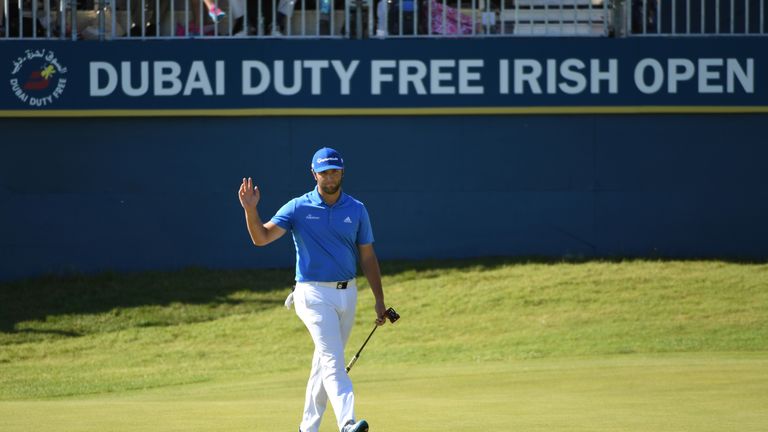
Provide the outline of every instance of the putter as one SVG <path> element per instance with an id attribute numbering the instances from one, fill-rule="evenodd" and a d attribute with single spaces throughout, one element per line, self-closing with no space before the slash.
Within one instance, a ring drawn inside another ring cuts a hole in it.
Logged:
<path id="1" fill-rule="evenodd" d="M 373 329 L 368 336 L 362 345 L 353 358 L 346 367 L 346 371 L 349 372 L 352 367 L 355 363 L 359 357 L 363 349 L 371 338 L 374 333 L 379 326 L 375 325 Z M 400 317 L 398 313 L 394 309 L 390 307 L 385 313 L 386 318 L 388 318 L 390 322 L 394 324 Z"/>

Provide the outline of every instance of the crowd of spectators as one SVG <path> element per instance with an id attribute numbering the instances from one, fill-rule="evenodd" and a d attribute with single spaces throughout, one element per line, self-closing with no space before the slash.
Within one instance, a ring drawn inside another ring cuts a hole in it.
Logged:
<path id="1" fill-rule="evenodd" d="M 768 0 L 699 0 L 668 2 L 656 0 L 0 0 L 0 38 L 28 38 L 107 39 L 121 37 L 143 37 L 273 36 L 277 37 L 310 36 L 386 37 L 390 36 L 514 34 L 530 35 L 549 34 L 546 30 L 564 31 L 560 23 L 573 24 L 574 34 L 606 35 L 627 34 L 766 34 L 765 24 L 768 20 Z M 578 24 L 586 33 L 577 32 Z M 613 31 L 623 26 L 622 33 Z M 539 18 L 520 18 L 534 15 Z M 595 7 L 601 14 L 593 14 Z"/>
<path id="2" fill-rule="evenodd" d="M 491 23 L 472 16 L 486 12 L 488 7 L 480 0 L 45 0 L 0 0 L 0 37 L 91 39 L 119 37 L 281 36 L 347 35 L 347 23 L 354 34 L 357 17 L 362 17 L 365 36 L 414 35 L 433 34 L 456 35 L 487 32 Z M 61 1 L 65 2 L 63 18 L 59 13 Z M 373 29 L 374 34 L 368 35 L 368 28 Z M 371 12 L 371 1 L 376 1 Z M 362 13 L 355 13 L 359 6 Z"/>

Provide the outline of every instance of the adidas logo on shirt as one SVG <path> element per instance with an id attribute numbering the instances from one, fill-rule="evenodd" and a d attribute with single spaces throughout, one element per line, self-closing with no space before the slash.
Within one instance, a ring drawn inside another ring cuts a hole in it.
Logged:
<path id="1" fill-rule="evenodd" d="M 343 222 L 346 223 L 347 223 L 351 224 L 352 222 L 352 221 L 349 216 L 345 218 Z"/>
<path id="2" fill-rule="evenodd" d="M 306 219 L 311 220 L 316 220 L 320 219 L 320 217 L 314 216 L 312 214 L 308 214 L 306 217 Z"/>

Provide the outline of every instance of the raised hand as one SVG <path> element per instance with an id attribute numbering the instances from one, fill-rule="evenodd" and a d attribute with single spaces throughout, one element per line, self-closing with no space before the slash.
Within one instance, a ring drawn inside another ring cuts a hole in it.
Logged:
<path id="1" fill-rule="evenodd" d="M 260 192 L 258 187 L 254 186 L 253 183 L 252 178 L 243 178 L 241 186 L 238 194 L 241 205 L 244 209 L 252 209 L 256 207 L 260 199 Z"/>

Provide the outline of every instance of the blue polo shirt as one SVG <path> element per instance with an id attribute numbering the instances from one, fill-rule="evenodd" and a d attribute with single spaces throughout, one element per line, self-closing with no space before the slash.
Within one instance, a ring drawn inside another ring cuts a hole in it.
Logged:
<path id="1" fill-rule="evenodd" d="M 374 240 L 368 213 L 363 203 L 342 192 L 337 202 L 332 206 L 327 206 L 316 189 L 292 200 L 282 207 L 271 220 L 275 225 L 292 232 L 296 250 L 296 281 L 301 282 L 313 281 L 328 282 L 349 280 L 355 277 L 357 268 L 358 250 L 357 246 L 371 244 Z"/>

